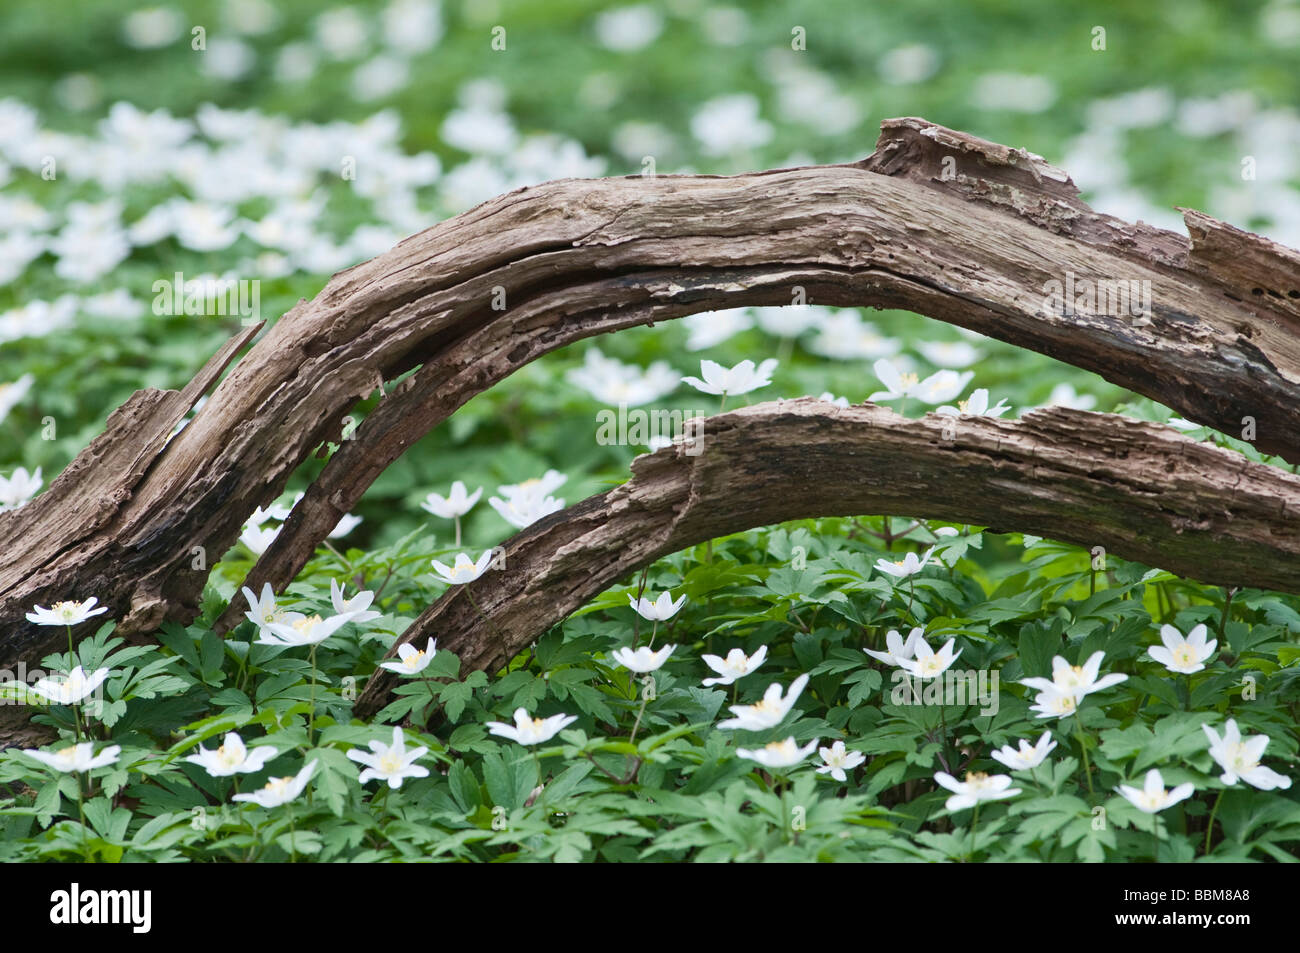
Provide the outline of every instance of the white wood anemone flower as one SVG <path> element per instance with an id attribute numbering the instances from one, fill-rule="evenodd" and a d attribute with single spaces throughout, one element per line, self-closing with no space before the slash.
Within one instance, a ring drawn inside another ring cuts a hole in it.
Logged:
<path id="1" fill-rule="evenodd" d="M 266 809 L 272 809 L 294 800 L 302 794 L 316 769 L 318 762 L 313 759 L 297 775 L 270 779 L 264 787 L 254 792 L 235 794 L 231 800 L 254 803 Z"/>
<path id="2" fill-rule="evenodd" d="M 967 400 L 959 401 L 957 406 L 947 405 L 940 406 L 936 410 L 937 414 L 948 416 L 984 416 L 996 418 L 1002 416 L 1010 407 L 1004 398 L 995 405 L 990 407 L 989 391 L 983 387 L 973 391 Z"/>
<path id="3" fill-rule="evenodd" d="M 907 398 L 915 398 L 932 405 L 940 404 L 953 399 L 961 392 L 973 377 L 973 372 L 958 373 L 949 369 L 940 370 L 921 381 L 915 373 L 900 371 L 893 362 L 884 357 L 873 364 L 873 369 L 886 389 L 872 393 L 867 399 L 872 402 L 889 401 Z"/>
<path id="4" fill-rule="evenodd" d="M 1021 683 L 1042 692 L 1052 690 L 1073 695 L 1077 701 L 1095 692 L 1103 690 L 1126 680 L 1128 676 L 1121 673 L 1113 673 L 1099 677 L 1100 666 L 1105 652 L 1098 650 L 1081 666 L 1072 666 L 1061 656 L 1053 657 L 1053 676 L 1051 680 L 1039 677 L 1020 679 Z"/>
<path id="5" fill-rule="evenodd" d="M 249 587 L 244 587 L 240 590 L 250 607 L 244 616 L 261 630 L 274 623 L 289 624 L 305 618 L 303 613 L 289 611 L 279 606 L 272 590 L 271 584 L 268 582 L 263 585 L 261 596 L 257 598 Z"/>
<path id="6" fill-rule="evenodd" d="M 1079 699 L 1074 693 L 1060 691 L 1053 686 L 1038 693 L 1031 708 L 1039 718 L 1063 718 L 1075 715 L 1078 707 Z"/>
<path id="7" fill-rule="evenodd" d="M 930 548 L 920 559 L 914 552 L 907 552 L 903 559 L 898 560 L 878 559 L 875 565 L 877 570 L 901 580 L 919 573 L 928 564 L 934 549 Z"/>
<path id="8" fill-rule="evenodd" d="M 494 496 L 489 499 L 489 504 L 504 520 L 517 529 L 526 528 L 544 517 L 564 508 L 566 500 L 552 496 L 539 497 L 526 494 L 520 494 L 510 498 L 502 499 Z"/>
<path id="9" fill-rule="evenodd" d="M 1209 724 L 1203 724 L 1203 729 L 1210 743 L 1209 754 L 1225 770 L 1220 780 L 1227 785 L 1235 785 L 1239 779 L 1250 785 L 1261 790 L 1288 789 L 1291 785 L 1291 779 L 1259 764 L 1269 740 L 1267 735 L 1242 736 L 1235 719 L 1229 719 L 1225 724 L 1222 738 Z"/>
<path id="10" fill-rule="evenodd" d="M 865 762 L 865 755 L 859 751 L 848 751 L 842 740 L 837 740 L 832 746 L 819 748 L 818 753 L 823 762 L 823 766 L 816 769 L 818 774 L 829 773 L 832 778 L 839 782 L 844 782 L 848 779 L 846 772 L 859 766 Z"/>
<path id="11" fill-rule="evenodd" d="M 387 745 L 377 740 L 369 742 L 370 754 L 358 748 L 352 748 L 346 752 L 348 758 L 365 766 L 359 777 L 359 783 L 363 785 L 374 778 L 384 781 L 393 789 L 400 789 L 405 778 L 423 778 L 429 775 L 428 768 L 413 763 L 428 752 L 428 747 L 421 746 L 406 750 L 401 726 L 393 726 L 392 743 Z"/>
<path id="12" fill-rule="evenodd" d="M 351 615 L 335 616 L 325 619 L 318 615 L 312 615 L 287 623 L 271 623 L 261 630 L 255 643 L 291 647 L 313 645 L 323 642 L 352 620 Z"/>
<path id="13" fill-rule="evenodd" d="M 418 674 L 428 667 L 436 653 L 436 640 L 431 638 L 423 650 L 416 649 L 413 645 L 406 643 L 399 645 L 397 649 L 398 659 L 380 663 L 380 667 L 398 674 L 411 675 Z"/>
<path id="14" fill-rule="evenodd" d="M 567 481 L 567 476 L 561 472 L 550 468 L 541 478 L 531 478 L 518 484 L 499 485 L 498 492 L 501 497 L 507 500 L 515 500 L 525 497 L 544 498 L 550 495 Z"/>
<path id="15" fill-rule="evenodd" d="M 1174 626 L 1165 623 L 1159 631 L 1163 646 L 1153 646 L 1148 649 L 1149 656 L 1172 673 L 1191 674 L 1204 670 L 1206 661 L 1214 654 L 1218 640 L 1207 640 L 1208 631 L 1205 624 L 1197 624 L 1186 637 Z"/>
<path id="16" fill-rule="evenodd" d="M 947 671 L 960 654 L 962 650 L 952 651 L 956 640 L 951 638 L 935 653 L 924 639 L 918 640 L 915 647 L 916 654 L 914 659 L 899 659 L 898 666 L 916 678 L 924 680 L 937 677 Z"/>
<path id="17" fill-rule="evenodd" d="M 344 599 L 343 590 L 336 580 L 331 579 L 331 602 L 337 616 L 349 616 L 351 622 L 359 624 L 381 618 L 383 614 L 369 609 L 376 593 L 368 590 L 362 590 L 355 596 L 350 599 Z"/>
<path id="18" fill-rule="evenodd" d="M 280 527 L 265 527 L 249 524 L 243 528 L 239 540 L 256 555 L 262 556 L 280 533 Z"/>
<path id="19" fill-rule="evenodd" d="M 739 757 L 757 762 L 770 769 L 779 769 L 791 767 L 800 763 L 816 749 L 820 739 L 814 739 L 801 748 L 797 744 L 793 735 L 782 741 L 772 742 L 759 749 L 751 749 L 737 748 L 736 753 Z"/>
<path id="20" fill-rule="evenodd" d="M 769 385 L 773 374 L 779 363 L 775 358 L 765 360 L 756 367 L 752 360 L 744 360 L 729 369 L 713 361 L 701 360 L 701 374 L 703 379 L 692 376 L 684 376 L 681 381 L 706 394 L 722 396 L 736 396 L 745 394 Z"/>
<path id="21" fill-rule="evenodd" d="M 915 658 L 917 647 L 921 640 L 924 633 L 923 627 L 913 627 L 905 641 L 897 630 L 889 630 L 886 635 L 886 651 L 878 651 L 867 649 L 862 650 L 871 657 L 892 666 L 900 666 L 903 661 L 911 660 Z"/>
<path id="22" fill-rule="evenodd" d="M 23 467 L 17 467 L 9 478 L 0 476 L 0 512 L 17 509 L 29 502 L 39 490 L 43 482 L 41 468 L 37 467 L 31 474 Z"/>
<path id="23" fill-rule="evenodd" d="M 622 666 L 633 672 L 641 674 L 657 671 L 667 660 L 677 646 L 673 645 L 666 645 L 656 651 L 644 646 L 634 650 L 629 647 L 622 647 L 612 652 L 611 657 Z"/>
<path id="24" fill-rule="evenodd" d="M 685 603 L 687 598 L 684 594 L 674 602 L 669 592 L 664 591 L 656 600 L 652 601 L 644 597 L 638 599 L 630 594 L 628 596 L 631 607 L 645 620 L 654 622 L 667 620 L 677 614 Z"/>
<path id="25" fill-rule="evenodd" d="M 255 773 L 262 770 L 268 761 L 277 754 L 277 747 L 265 745 L 249 750 L 238 733 L 231 732 L 226 734 L 221 745 L 212 751 L 201 746 L 196 754 L 188 756 L 183 760 L 201 766 L 211 777 L 225 777 L 240 773 Z"/>
<path id="26" fill-rule="evenodd" d="M 1161 771 L 1153 768 L 1146 775 L 1142 789 L 1120 784 L 1116 789 L 1121 795 L 1139 810 L 1148 814 L 1155 814 L 1185 799 L 1194 793 L 1196 787 L 1190 782 L 1179 785 L 1171 790 L 1165 790 Z"/>
<path id="27" fill-rule="evenodd" d="M 810 676 L 806 673 L 798 676 L 784 693 L 780 683 L 771 683 L 760 702 L 750 705 L 733 705 L 728 707 L 737 717 L 718 723 L 717 728 L 724 730 L 764 731 L 779 725 L 789 713 L 808 682 Z"/>
<path id="28" fill-rule="evenodd" d="M 741 648 L 732 648 L 725 658 L 709 654 L 701 655 L 702 660 L 719 676 L 703 679 L 703 686 L 721 685 L 731 685 L 739 679 L 753 672 L 762 665 L 767 656 L 768 647 L 764 644 L 751 656 L 746 656 Z"/>
<path id="29" fill-rule="evenodd" d="M 1012 770 L 1031 770 L 1040 765 L 1057 745 L 1051 738 L 1051 730 L 1043 732 L 1037 742 L 1032 744 L 1027 739 L 1019 739 L 1017 749 L 1007 745 L 992 752 L 990 756 Z"/>
<path id="30" fill-rule="evenodd" d="M 937 341 L 935 342 L 921 342 L 916 345 L 917 349 L 928 362 L 939 368 L 964 369 L 976 363 L 983 354 L 969 343 L 962 341 L 955 342 Z"/>
<path id="31" fill-rule="evenodd" d="M 120 746 L 114 745 L 104 748 L 99 754 L 94 755 L 94 742 L 84 742 L 53 752 L 47 752 L 36 749 L 25 749 L 23 753 L 53 769 L 62 772 L 83 772 L 116 763 L 121 750 Z"/>
<path id="32" fill-rule="evenodd" d="M 102 668 L 88 675 L 81 666 L 76 666 L 64 677 L 49 677 L 41 679 L 31 686 L 29 690 L 55 704 L 62 705 L 71 705 L 79 703 L 96 690 L 110 674 L 110 668 Z"/>
<path id="33" fill-rule="evenodd" d="M 973 807 L 979 803 L 1012 797 L 1021 793 L 1021 789 L 1010 787 L 1012 780 L 1008 774 L 991 775 L 981 772 L 968 772 L 963 781 L 959 781 L 950 774 L 938 771 L 934 776 L 935 781 L 948 790 L 954 792 L 946 801 L 945 806 L 948 811 L 956 811 Z"/>
<path id="34" fill-rule="evenodd" d="M 106 607 L 94 608 L 98 601 L 95 596 L 83 601 L 63 601 L 55 603 L 48 608 L 37 605 L 32 612 L 26 614 L 27 620 L 39 625 L 54 626 L 73 626 L 108 611 Z"/>
<path id="35" fill-rule="evenodd" d="M 558 714 L 545 719 L 530 717 L 526 709 L 520 706 L 514 713 L 515 725 L 492 721 L 485 724 L 491 734 L 507 738 L 525 746 L 543 743 L 549 740 L 570 724 L 577 720 L 577 716 Z"/>
<path id="36" fill-rule="evenodd" d="M 465 515 L 476 505 L 483 491 L 482 487 L 475 490 L 472 494 L 468 493 L 466 485 L 458 480 L 453 482 L 450 494 L 444 497 L 435 492 L 428 493 L 425 500 L 421 505 L 422 509 L 443 519 L 455 519 Z"/>
<path id="37" fill-rule="evenodd" d="M 444 582 L 450 585 L 463 585 L 474 581 L 481 577 L 488 569 L 492 559 L 492 550 L 487 550 L 475 561 L 467 554 L 462 552 L 456 555 L 453 566 L 449 567 L 437 559 L 432 560 L 432 568 L 435 575 Z"/>

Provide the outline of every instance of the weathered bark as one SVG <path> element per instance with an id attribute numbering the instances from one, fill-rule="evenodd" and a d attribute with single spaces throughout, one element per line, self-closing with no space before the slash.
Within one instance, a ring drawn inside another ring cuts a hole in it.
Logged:
<path id="1" fill-rule="evenodd" d="M 1021 530 L 1139 560 L 1207 583 L 1300 591 L 1300 478 L 1209 444 L 1194 442 L 1171 428 L 1118 416 L 1052 408 L 1033 412 L 1016 421 L 967 417 L 954 419 L 931 415 L 913 421 L 871 403 L 844 409 L 807 398 L 756 405 L 705 420 L 696 456 L 680 445 L 636 458 L 629 482 L 544 519 L 504 543 L 504 567 L 462 587 L 453 587 L 414 622 L 399 641 L 422 645 L 430 637 L 460 657 L 463 671 L 496 669 L 554 625 L 622 577 L 666 555 L 721 535 L 794 519 L 881 513 Z M 367 718 L 383 704 L 398 678 L 378 669 L 357 702 L 356 713 Z"/>
<path id="2" fill-rule="evenodd" d="M 464 402 L 536 357 L 583 337 L 721 307 L 787 304 L 796 285 L 818 304 L 903 307 L 1060 358 L 1163 402 L 1196 421 L 1237 433 L 1244 415 L 1255 418 L 1260 448 L 1300 462 L 1300 346 L 1295 253 L 1189 212 L 1194 240 L 1094 213 L 1081 203 L 1067 177 L 1037 158 L 915 119 L 887 121 L 876 153 L 859 163 L 722 177 L 668 176 L 556 182 L 513 192 L 401 242 L 395 250 L 336 275 L 313 301 L 290 310 L 235 366 L 190 425 L 168 444 L 165 435 L 220 373 L 205 374 L 184 391 L 139 393 L 111 418 L 109 428 L 36 502 L 0 517 L 0 667 L 58 648 L 60 633 L 30 626 L 22 616 L 33 604 L 94 595 L 111 608 L 125 634 L 149 633 L 164 619 L 191 620 L 207 573 L 192 568 L 196 546 L 213 562 L 234 542 L 247 515 L 279 494 L 298 465 L 324 442 L 338 439 L 343 415 L 384 381 L 417 367 L 336 452 L 252 575 L 281 588 L 387 464 Z M 1069 271 L 1082 278 L 1150 281 L 1154 311 L 1146 321 L 1115 314 L 1053 314 L 1044 309 L 1044 286 Z M 505 289 L 507 310 L 492 310 L 497 288 Z M 222 365 L 244 341 L 242 336 L 223 352 Z"/>

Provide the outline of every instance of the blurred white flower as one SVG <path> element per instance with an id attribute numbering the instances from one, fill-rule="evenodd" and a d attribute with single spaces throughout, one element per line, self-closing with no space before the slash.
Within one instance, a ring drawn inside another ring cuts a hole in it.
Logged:
<path id="1" fill-rule="evenodd" d="M 1096 406 L 1097 399 L 1094 395 L 1078 394 L 1073 386 L 1068 383 L 1058 383 L 1052 390 L 1044 406 L 1057 406 L 1081 410 L 1090 410 Z"/>
<path id="2" fill-rule="evenodd" d="M 1023 738 L 1018 741 L 1018 749 L 1007 745 L 990 753 L 991 757 L 1012 770 L 1030 770 L 1041 764 L 1052 750 L 1057 746 L 1057 742 L 1051 740 L 1051 731 L 1044 731 L 1036 743 L 1032 744 Z"/>
<path id="3" fill-rule="evenodd" d="M 612 652 L 611 657 L 622 666 L 633 672 L 641 674 L 656 671 L 664 664 L 675 649 L 677 645 L 666 645 L 656 651 L 644 646 L 634 650 L 629 647 L 622 647 Z"/>
<path id="4" fill-rule="evenodd" d="M 96 690 L 110 674 L 110 668 L 97 669 L 93 674 L 87 674 L 81 666 L 76 666 L 64 677 L 49 677 L 41 679 L 31 686 L 30 690 L 51 702 L 60 705 L 76 705 Z"/>
<path id="5" fill-rule="evenodd" d="M 333 8 L 319 14 L 314 20 L 314 31 L 316 43 L 331 59 L 342 60 L 355 59 L 363 53 L 368 44 L 368 22 L 355 7 L 346 6 Z"/>
<path id="6" fill-rule="evenodd" d="M 542 743 L 549 740 L 570 724 L 577 720 L 576 716 L 558 714 L 545 719 L 530 717 L 526 709 L 520 706 L 514 713 L 515 725 L 495 721 L 484 723 L 490 734 L 508 738 L 526 746 Z"/>
<path id="7" fill-rule="evenodd" d="M 315 772 L 318 762 L 313 759 L 297 775 L 289 777 L 271 778 L 263 788 L 254 792 L 236 794 L 232 797 L 233 801 L 256 803 L 263 808 L 272 809 L 292 801 L 302 794 L 308 782 Z"/>
<path id="8" fill-rule="evenodd" d="M 1186 783 L 1166 791 L 1160 770 L 1152 768 L 1146 775 L 1143 788 L 1139 789 L 1126 785 L 1119 785 L 1116 789 L 1123 797 L 1144 813 L 1155 814 L 1185 799 L 1194 793 L 1195 788 L 1192 783 Z"/>
<path id="9" fill-rule="evenodd" d="M 808 682 L 809 677 L 807 673 L 799 675 L 784 693 L 780 683 L 771 683 L 760 702 L 750 705 L 733 705 L 728 707 L 735 717 L 718 723 L 717 728 L 724 730 L 740 729 L 750 731 L 763 731 L 775 727 L 781 723 L 789 713 Z"/>
<path id="10" fill-rule="evenodd" d="M 659 12 L 649 5 L 639 4 L 602 12 L 597 16 L 594 25 L 598 42 L 607 49 L 617 52 L 630 52 L 642 49 L 654 42 L 663 29 L 663 21 Z"/>
<path id="11" fill-rule="evenodd" d="M 457 109 L 446 115 L 439 134 L 445 143 L 472 155 L 486 155 L 499 156 L 507 154 L 515 147 L 518 137 L 511 118 L 504 112 L 482 109 Z"/>
<path id="12" fill-rule="evenodd" d="M 564 499 L 551 496 L 539 497 L 524 493 L 504 500 L 494 496 L 489 498 L 489 504 L 503 519 L 518 529 L 524 529 L 546 516 L 563 509 L 565 504 Z"/>
<path id="13" fill-rule="evenodd" d="M 565 378 L 585 391 L 598 401 L 612 405 L 643 406 L 669 394 L 679 386 L 681 376 L 665 362 L 658 361 L 643 369 L 606 357 L 595 347 L 586 352 L 582 367 L 569 370 Z"/>
<path id="14" fill-rule="evenodd" d="M 126 16 L 122 24 L 122 35 L 127 44 L 138 49 L 153 49 L 169 45 L 179 39 L 183 35 L 186 25 L 183 12 L 171 7 L 150 7 L 133 11 Z"/>
<path id="15" fill-rule="evenodd" d="M 752 95 L 743 93 L 718 97 L 703 104 L 691 118 L 691 132 L 707 156 L 724 156 L 739 153 L 765 145 L 771 140 L 773 133 L 771 125 L 760 118 L 758 99 Z"/>
<path id="16" fill-rule="evenodd" d="M 248 751 L 239 733 L 231 732 L 225 735 L 223 743 L 216 750 L 209 750 L 200 746 L 196 754 L 188 756 L 183 760 L 201 766 L 211 777 L 225 777 L 240 773 L 255 773 L 261 771 L 269 760 L 277 754 L 276 747 L 268 745 L 260 746 Z"/>
<path id="17" fill-rule="evenodd" d="M 877 73 L 884 82 L 892 84 L 912 84 L 921 82 L 929 78 L 937 71 L 939 64 L 939 55 L 933 47 L 923 44 L 910 44 L 891 49 L 882 56 L 877 65 Z"/>
<path id="18" fill-rule="evenodd" d="M 1227 719 L 1222 738 L 1208 723 L 1202 726 L 1209 741 L 1209 754 L 1225 772 L 1221 777 L 1222 783 L 1234 786 L 1239 779 L 1256 788 L 1263 790 L 1286 789 L 1291 786 L 1291 779 L 1261 765 L 1260 760 L 1269 741 L 1268 735 L 1242 736 L 1235 719 Z"/>
<path id="19" fill-rule="evenodd" d="M 17 509 L 29 502 L 39 490 L 43 482 L 40 467 L 30 474 L 24 467 L 17 467 L 8 479 L 0 475 L 0 512 Z"/>
<path id="20" fill-rule="evenodd" d="M 882 337 L 875 326 L 863 320 L 856 311 L 841 311 L 831 314 L 821 321 L 816 335 L 807 345 L 809 351 L 827 357 L 840 360 L 882 359 L 897 354 L 902 344 L 896 339 Z"/>
<path id="21" fill-rule="evenodd" d="M 938 784 L 955 793 L 946 800 L 945 807 L 950 811 L 957 811 L 972 807 L 981 802 L 1009 798 L 1021 793 L 1021 789 L 1011 788 L 1012 779 L 1007 775 L 990 775 L 979 772 L 967 773 L 964 781 L 958 781 L 952 776 L 944 772 L 938 772 L 933 776 Z"/>
<path id="22" fill-rule="evenodd" d="M 978 77 L 972 91 L 971 101 L 977 108 L 1012 112 L 1039 113 L 1048 109 L 1056 100 L 1056 86 L 1046 76 L 1005 72 L 994 72 Z"/>
<path id="23" fill-rule="evenodd" d="M 794 737 L 790 736 L 783 741 L 770 743 L 759 749 L 748 749 L 738 748 L 736 752 L 739 757 L 757 762 L 770 769 L 788 768 L 798 764 L 810 755 L 818 747 L 819 739 L 814 739 L 801 748 L 796 743 Z"/>
<path id="24" fill-rule="evenodd" d="M 975 363 L 981 358 L 982 352 L 965 341 L 953 342 L 940 341 L 942 342 L 922 342 L 917 345 L 917 349 L 927 361 L 938 368 L 964 369 Z"/>
<path id="25" fill-rule="evenodd" d="M 264 527 L 253 525 L 246 525 L 241 532 L 240 541 L 257 556 L 262 556 L 278 535 L 281 527 Z"/>
<path id="26" fill-rule="evenodd" d="M 467 514 L 479 500 L 483 491 L 481 487 L 470 494 L 462 481 L 453 481 L 450 493 L 446 498 L 435 492 L 428 493 L 421 507 L 429 513 L 444 519 L 455 519 Z"/>
<path id="27" fill-rule="evenodd" d="M 99 755 L 94 755 L 94 742 L 85 742 L 53 752 L 46 752 L 35 749 L 25 749 L 23 753 L 60 772 L 83 772 L 116 763 L 122 748 L 116 744 L 104 748 Z"/>
<path id="28" fill-rule="evenodd" d="M 695 351 L 708 349 L 724 342 L 737 334 L 750 329 L 754 323 L 748 308 L 734 308 L 691 315 L 681 320 L 689 332 L 686 350 Z"/>
<path id="29" fill-rule="evenodd" d="M 401 54 L 418 54 L 433 48 L 442 39 L 443 29 L 440 4 L 434 0 L 393 0 L 385 8 L 381 16 L 383 37 L 386 44 Z"/>

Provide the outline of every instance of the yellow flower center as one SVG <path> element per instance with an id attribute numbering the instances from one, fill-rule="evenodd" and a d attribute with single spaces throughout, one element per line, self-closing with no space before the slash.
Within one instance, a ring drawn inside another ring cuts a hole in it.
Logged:
<path id="1" fill-rule="evenodd" d="M 323 621 L 321 615 L 314 615 L 294 622 L 293 627 L 299 632 L 303 634 L 308 634 L 317 625 Z"/>

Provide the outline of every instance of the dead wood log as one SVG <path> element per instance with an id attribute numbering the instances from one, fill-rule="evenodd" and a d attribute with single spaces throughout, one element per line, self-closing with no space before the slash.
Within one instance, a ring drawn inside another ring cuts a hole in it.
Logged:
<path id="1" fill-rule="evenodd" d="M 1258 448 L 1300 462 L 1300 307 L 1295 252 L 1189 212 L 1192 239 L 1096 214 L 1080 201 L 1069 178 L 1037 157 L 914 119 L 886 121 L 876 153 L 859 163 L 731 176 L 667 176 L 555 182 L 514 191 L 399 243 L 391 252 L 337 274 L 311 303 L 299 302 L 230 371 L 189 427 L 168 443 L 169 430 L 219 374 L 207 371 L 183 392 L 139 393 L 110 418 L 109 428 L 33 504 L 0 516 L 0 666 L 37 657 L 59 646 L 60 633 L 24 621 L 32 604 L 95 595 L 113 611 L 124 634 L 149 633 L 163 620 L 193 618 L 207 572 L 194 568 L 196 551 L 212 563 L 233 543 L 249 513 L 278 496 L 299 464 L 327 441 L 338 441 L 343 415 L 382 382 L 418 367 L 337 451 L 249 580 L 283 586 L 382 468 L 472 396 L 542 354 L 583 337 L 721 307 L 788 304 L 797 285 L 817 304 L 905 308 L 1046 353 L 1161 401 L 1193 420 L 1236 433 L 1244 416 L 1254 419 Z M 1044 304 L 1047 287 L 1070 274 L 1085 280 L 1150 282 L 1150 316 L 1082 311 L 1056 313 Z M 241 334 L 215 363 L 222 366 L 246 340 Z"/>
<path id="2" fill-rule="evenodd" d="M 448 592 L 417 618 L 398 641 L 423 645 L 430 636 L 462 659 L 462 671 L 494 671 L 547 630 L 621 578 L 668 554 L 719 536 L 794 519 L 878 513 L 1016 529 L 1106 551 L 1212 584 L 1300 591 L 1300 478 L 1208 443 L 1197 443 L 1169 427 L 1118 416 L 1048 407 L 1012 421 L 981 417 L 907 419 L 871 403 L 843 409 L 813 398 L 761 404 L 705 419 L 695 454 L 682 444 L 635 458 L 629 482 L 543 519 L 504 543 L 504 567 Z M 366 718 L 381 706 L 399 679 L 378 669 L 357 702 L 356 713 Z"/>

